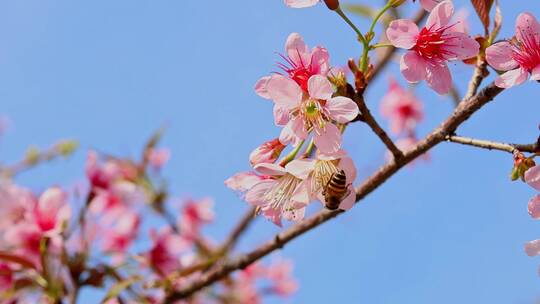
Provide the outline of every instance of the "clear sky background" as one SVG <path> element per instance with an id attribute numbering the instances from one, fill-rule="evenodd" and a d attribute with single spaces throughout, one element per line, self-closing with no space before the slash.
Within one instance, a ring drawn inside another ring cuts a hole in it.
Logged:
<path id="1" fill-rule="evenodd" d="M 223 181 L 235 172 L 249 169 L 248 154 L 257 145 L 278 135 L 279 129 L 272 124 L 271 103 L 256 96 L 252 87 L 259 77 L 276 70 L 275 64 L 288 34 L 294 31 L 301 33 L 310 45 L 324 45 L 330 50 L 332 64 L 341 65 L 350 57 L 359 55 L 360 48 L 352 32 L 342 21 L 323 6 L 302 10 L 287 9 L 280 0 L 224 1 L 103 1 L 0 1 L 0 112 L 12 120 L 12 129 L 0 143 L 0 158 L 8 162 L 17 159 L 30 143 L 44 147 L 60 138 L 77 138 L 83 147 L 71 160 L 46 166 L 20 177 L 19 182 L 37 190 L 56 184 L 71 185 L 84 176 L 85 151 L 90 148 L 125 155 L 137 155 L 148 134 L 166 122 L 170 127 L 163 144 L 174 151 L 166 172 L 176 196 L 214 197 L 217 221 L 206 231 L 220 241 L 246 209 L 246 204 L 223 185 Z M 431 152 L 431 161 L 402 171 L 349 212 L 290 243 L 278 254 L 295 260 L 295 275 L 300 283 L 300 290 L 288 302 L 296 303 L 533 303 L 540 299 L 539 258 L 527 257 L 522 248 L 526 241 L 540 237 L 540 222 L 533 221 L 527 213 L 527 200 L 536 193 L 523 183 L 510 183 L 511 155 L 444 143 Z M 528 82 L 502 94 L 457 131 L 463 135 L 502 141 L 530 143 L 538 136 L 540 84 Z M 367 177 L 384 161 L 384 148 L 365 126 L 357 124 L 347 130 L 344 144 L 358 164 L 360 179 Z M 419 128 L 419 135 L 425 135 L 453 110 L 450 100 L 436 95 L 422 84 L 417 92 L 423 101 L 427 116 Z M 540 18 L 540 6 L 534 1 L 501 1 L 505 20 L 501 37 L 512 36 L 516 16 L 527 9 Z M 241 250 L 248 250 L 281 230 L 260 218 L 239 245 Z M 397 72 L 397 65 L 393 64 L 369 91 L 367 102 L 377 112 L 380 98 L 387 88 L 386 77 Z M 462 93 L 472 70 L 457 63 L 452 68 Z M 97 292 L 86 292 L 80 303 L 96 303 L 100 299 Z M 471 10 L 473 34 L 481 31 Z M 457 8 L 469 1 L 455 1 Z M 355 18 L 365 29 L 365 21 Z M 321 207 L 314 203 L 312 212 Z"/>

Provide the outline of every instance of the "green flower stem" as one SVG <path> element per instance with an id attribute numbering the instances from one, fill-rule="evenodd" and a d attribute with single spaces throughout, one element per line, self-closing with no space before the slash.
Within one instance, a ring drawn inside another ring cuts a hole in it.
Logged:
<path id="1" fill-rule="evenodd" d="M 369 50 L 373 48 L 373 47 L 369 45 L 372 40 L 375 36 L 373 31 L 380 18 L 384 15 L 384 13 L 392 7 L 391 1 L 389 1 L 377 14 L 373 20 L 372 24 L 370 26 L 369 30 L 366 34 L 366 36 L 364 40 L 364 47 L 360 63 L 360 68 L 362 72 L 366 73 L 368 68 L 369 60 L 368 58 Z"/>
<path id="2" fill-rule="evenodd" d="M 365 46 L 366 44 L 366 40 L 365 38 L 361 32 L 354 24 L 345 14 L 341 9 L 342 8 L 338 8 L 334 11 L 356 32 L 356 33 L 358 36 L 359 41 Z"/>
<path id="3" fill-rule="evenodd" d="M 284 166 L 293 160 L 294 160 L 297 155 L 301 149 L 305 142 L 305 140 L 302 140 L 289 154 L 284 157 L 280 163 L 281 166 Z"/>

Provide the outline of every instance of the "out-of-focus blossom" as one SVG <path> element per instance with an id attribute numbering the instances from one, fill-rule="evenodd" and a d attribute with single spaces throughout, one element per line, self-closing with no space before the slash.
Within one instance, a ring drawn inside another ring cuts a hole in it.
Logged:
<path id="1" fill-rule="evenodd" d="M 112 253 L 117 253 L 121 254 L 125 253 L 137 236 L 141 220 L 139 215 L 135 212 L 126 210 L 126 212 L 120 215 L 110 229 L 103 231 L 103 242 L 102 246 L 104 251 Z"/>
<path id="2" fill-rule="evenodd" d="M 247 171 L 245 172 L 240 172 L 225 180 L 225 185 L 229 188 L 237 192 L 241 193 L 245 192 L 251 188 L 256 184 L 261 181 L 272 177 L 258 175 L 258 174 L 252 171 Z"/>
<path id="3" fill-rule="evenodd" d="M 99 160 L 98 154 L 94 151 L 90 151 L 87 156 L 86 169 L 86 173 L 92 187 L 95 188 L 108 189 L 113 182 L 122 181 L 134 181 L 138 175 L 138 171 L 135 165 L 129 161 L 117 159 L 106 159 L 102 164 Z"/>
<path id="4" fill-rule="evenodd" d="M 180 217 L 178 219 L 178 224 L 182 237 L 189 240 L 195 240 L 200 238 L 200 229 L 203 224 L 210 223 L 214 219 L 213 204 L 213 200 L 209 198 L 205 198 L 200 200 L 195 200 L 189 199 L 184 202 Z"/>
<path id="5" fill-rule="evenodd" d="M 415 97 L 413 93 L 402 88 L 394 79 L 390 79 L 390 84 L 388 92 L 383 98 L 380 106 L 381 114 L 390 121 L 390 130 L 396 134 L 411 134 L 414 130 L 418 122 L 420 122 L 423 118 L 423 108 L 421 102 Z"/>
<path id="6" fill-rule="evenodd" d="M 45 191 L 40 197 L 34 211 L 35 221 L 40 230 L 50 236 L 55 234 L 59 234 L 63 229 L 63 226 L 67 224 L 71 215 L 71 210 L 67 198 L 67 194 L 57 187 L 53 187 Z"/>
<path id="7" fill-rule="evenodd" d="M 185 240 L 175 233 L 168 227 L 166 227 L 158 232 L 151 230 L 151 236 L 153 243 L 152 247 L 145 255 L 147 263 L 161 276 L 166 276 L 175 271 L 180 269 L 181 264 L 179 255 L 182 251 L 187 249 L 188 245 Z"/>
<path id="8" fill-rule="evenodd" d="M 540 165 L 533 166 L 535 167 L 530 168 L 525 172 L 524 177 L 524 178 L 528 185 L 529 185 L 540 192 Z"/>
<path id="9" fill-rule="evenodd" d="M 271 140 L 264 143 L 258 147 L 253 151 L 251 153 L 249 157 L 251 165 L 255 165 L 261 163 L 274 163 L 279 157 L 285 146 L 280 142 L 278 138 Z"/>
<path id="10" fill-rule="evenodd" d="M 528 206 L 528 211 L 531 217 L 538 219 L 540 218 L 540 195 L 536 195 L 529 201 Z"/>
<path id="11" fill-rule="evenodd" d="M 0 179 L 0 211 L 0 230 L 4 230 L 17 224 L 24 220 L 28 213 L 30 213 L 34 208 L 37 202 L 36 198 L 31 192 L 12 183 L 12 182 Z"/>
<path id="12" fill-rule="evenodd" d="M 527 255 L 530 256 L 535 256 L 540 254 L 540 239 L 538 239 L 526 243 L 524 248 Z"/>
<path id="13" fill-rule="evenodd" d="M 4 263 L 0 263 L 0 292 L 6 291 L 12 287 L 14 282 L 13 271 L 13 270 L 9 265 Z"/>
<path id="14" fill-rule="evenodd" d="M 280 64 L 280 68 L 285 72 L 287 77 L 294 81 L 297 85 L 301 87 L 304 92 L 308 92 L 308 81 L 311 76 L 316 75 L 326 76 L 330 68 L 329 63 L 329 56 L 326 49 L 318 46 L 311 49 L 306 45 L 302 37 L 297 33 L 291 33 L 288 38 L 285 45 L 285 53 L 287 54 L 282 56 L 286 63 Z M 275 125 L 285 126 L 290 119 L 289 112 L 278 103 L 274 103 L 274 115 Z M 255 85 L 255 92 L 262 97 L 268 99 L 274 99 L 271 93 L 267 88 L 272 76 L 264 76 Z"/>
<path id="15" fill-rule="evenodd" d="M 453 60 L 463 60 L 478 55 L 480 45 L 476 41 L 465 33 L 457 31 L 456 24 L 450 23 L 454 10 L 452 1 L 446 0 L 436 5 L 431 12 L 425 26 L 420 30 L 412 20 L 402 19 L 392 21 L 386 32 L 389 41 L 396 47 L 409 50 L 401 57 L 400 69 L 404 77 L 412 84 L 426 79 L 428 85 L 439 94 L 445 94 L 449 92 L 452 86 L 452 77 L 446 62 Z"/>
<path id="16" fill-rule="evenodd" d="M 285 260 L 281 260 L 276 262 L 275 262 L 268 267 L 267 276 L 273 283 L 272 289 L 278 296 L 286 297 L 290 295 L 298 290 L 298 284 L 292 276 L 293 265 L 291 261 Z"/>
<path id="17" fill-rule="evenodd" d="M 295 8 L 305 8 L 309 7 L 314 6 L 320 1 L 318 0 L 284 0 L 285 4 L 290 7 Z"/>
<path id="18" fill-rule="evenodd" d="M 535 17 L 529 13 L 522 13 L 517 17 L 516 24 L 516 32 L 515 37 L 511 40 L 497 43 L 491 46 L 486 49 L 486 60 L 493 68 L 506 72 L 496 78 L 495 83 L 498 87 L 507 88 L 523 83 L 530 75 L 531 80 L 540 80 L 540 25 Z"/>
<path id="19" fill-rule="evenodd" d="M 3 238 L 4 244 L 11 248 L 13 253 L 23 256 L 33 262 L 37 267 L 40 263 L 39 259 L 40 255 L 40 243 L 43 237 L 43 232 L 35 225 L 24 222 L 22 222 L 6 230 Z"/>
<path id="20" fill-rule="evenodd" d="M 266 179 L 259 182 L 249 189 L 245 195 L 245 200 L 252 205 L 257 206 L 260 213 L 277 225 L 281 227 L 281 218 L 294 221 L 298 221 L 304 218 L 305 208 L 310 201 L 307 185 L 301 182 L 306 179 L 309 172 L 300 164 L 306 161 L 300 160 L 293 160 L 284 167 L 274 164 L 260 164 L 255 166 L 255 170 L 264 175 L 274 177 L 271 179 Z"/>
<path id="21" fill-rule="evenodd" d="M 419 0 L 421 6 L 424 10 L 428 11 L 432 11 L 435 6 L 441 2 L 443 1 L 441 0 Z"/>
<path id="22" fill-rule="evenodd" d="M 90 203 L 89 211 L 95 214 L 103 214 L 107 218 L 114 218 L 126 210 L 126 209 L 133 208 L 134 203 L 141 200 L 142 194 L 139 188 L 134 183 L 126 181 L 118 181 L 111 185 L 107 190 L 99 188 L 95 189 L 94 197 Z"/>
<path id="23" fill-rule="evenodd" d="M 296 143 L 307 138 L 310 132 L 314 132 L 314 142 L 318 149 L 324 153 L 332 153 L 338 151 L 341 146 L 341 132 L 334 122 L 341 123 L 347 123 L 354 119 L 358 114 L 359 110 L 355 102 L 349 98 L 341 96 L 332 97 L 334 91 L 331 83 L 325 76 L 317 75 L 311 76 L 307 82 L 308 88 L 307 95 L 297 83 L 289 78 L 279 75 L 274 75 L 269 81 L 267 85 L 268 91 L 276 105 L 288 112 L 291 119 L 283 129 L 280 135 L 280 140 L 283 144 Z"/>
<path id="24" fill-rule="evenodd" d="M 161 148 L 162 149 L 152 148 L 147 153 L 148 161 L 151 166 L 155 169 L 160 169 L 167 163 L 170 158 L 171 153 L 169 149 Z"/>

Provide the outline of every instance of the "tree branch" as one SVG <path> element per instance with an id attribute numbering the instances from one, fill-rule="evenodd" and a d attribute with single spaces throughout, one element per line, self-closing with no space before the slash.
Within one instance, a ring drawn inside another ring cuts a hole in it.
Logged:
<path id="1" fill-rule="evenodd" d="M 536 143 L 532 144 L 512 144 L 496 142 L 471 138 L 452 135 L 450 135 L 446 137 L 447 142 L 460 143 L 458 144 L 473 146 L 479 148 L 491 150 L 497 150 L 512 153 L 515 151 L 534 153 L 540 150 Z"/>
<path id="2" fill-rule="evenodd" d="M 467 92 L 464 98 L 465 99 L 467 99 L 475 95 L 484 78 L 488 76 L 489 72 L 487 69 L 487 63 L 485 59 L 479 57 L 476 68 L 475 69 L 471 80 L 469 83 Z"/>
<path id="3" fill-rule="evenodd" d="M 234 248 L 240 237 L 247 229 L 255 218 L 255 208 L 251 207 L 244 215 L 237 224 L 228 237 L 225 241 L 220 250 L 220 252 L 224 255 Z"/>
<path id="4" fill-rule="evenodd" d="M 492 83 L 473 97 L 462 101 L 452 114 L 441 125 L 420 141 L 400 159 L 395 159 L 383 166 L 356 189 L 356 202 L 360 201 L 377 188 L 401 168 L 443 141 L 474 113 L 489 102 L 503 90 Z M 339 215 L 343 211 L 334 211 L 322 210 L 311 217 L 276 235 L 274 239 L 265 243 L 252 251 L 238 257 L 223 264 L 190 283 L 183 288 L 169 295 L 165 302 L 170 303 L 178 299 L 186 298 L 201 289 L 223 278 L 235 270 L 244 268 L 273 251 L 282 247 L 287 243 L 306 232 Z"/>

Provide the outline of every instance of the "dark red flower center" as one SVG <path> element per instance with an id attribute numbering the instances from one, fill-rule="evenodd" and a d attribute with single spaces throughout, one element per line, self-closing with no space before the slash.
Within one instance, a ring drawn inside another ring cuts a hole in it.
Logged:
<path id="1" fill-rule="evenodd" d="M 513 47 L 512 50 L 512 57 L 520 66 L 522 68 L 530 72 L 536 67 L 540 64 L 540 39 L 534 35 L 529 35 L 525 33 L 522 33 L 522 41 L 514 40 L 511 42 Z"/>
<path id="2" fill-rule="evenodd" d="M 311 62 L 307 63 L 308 62 L 303 62 L 300 53 L 298 53 L 298 57 L 300 62 L 295 62 L 290 56 L 279 55 L 284 59 L 285 63 L 278 63 L 278 65 L 283 71 L 287 73 L 289 77 L 293 80 L 301 87 L 303 91 L 308 92 L 308 81 L 310 77 L 316 74 L 313 70 Z"/>
<path id="3" fill-rule="evenodd" d="M 453 39 L 451 35 L 446 34 L 446 31 L 454 25 L 450 25 L 445 27 L 437 28 L 436 29 L 434 25 L 429 28 L 424 27 L 420 32 L 417 38 L 416 45 L 412 48 L 418 55 L 426 59 L 434 59 L 445 60 L 445 58 L 451 57 L 453 54 L 447 49 L 449 40 Z"/>

